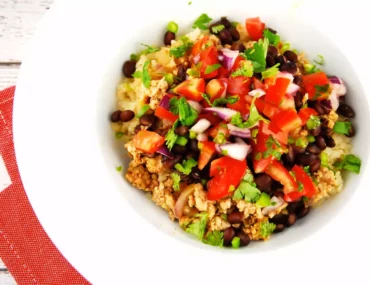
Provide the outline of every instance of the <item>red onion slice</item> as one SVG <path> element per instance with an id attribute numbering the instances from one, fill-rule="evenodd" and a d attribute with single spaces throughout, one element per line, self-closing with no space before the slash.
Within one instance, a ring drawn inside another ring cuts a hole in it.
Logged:
<path id="1" fill-rule="evenodd" d="M 222 62 L 224 67 L 228 70 L 231 70 L 235 62 L 235 61 L 239 54 L 239 51 L 236 51 L 225 48 L 223 48 L 220 50 L 223 57 L 224 57 Z"/>
<path id="2" fill-rule="evenodd" d="M 173 155 L 168 149 L 165 145 L 162 145 L 156 152 L 165 156 L 171 159 L 173 159 Z"/>
<path id="3" fill-rule="evenodd" d="M 329 96 L 328 100 L 330 101 L 331 107 L 332 110 L 335 111 L 337 110 L 339 106 L 339 102 L 338 97 L 335 91 L 333 90 Z"/>
<path id="4" fill-rule="evenodd" d="M 208 139 L 207 135 L 204 133 L 199 133 L 197 136 L 197 140 L 202 142 L 203 141 L 207 141 Z"/>
<path id="5" fill-rule="evenodd" d="M 337 95 L 338 96 L 343 96 L 347 93 L 347 89 L 343 81 L 343 80 L 336 76 L 332 76 L 334 77 L 329 77 L 330 84 L 332 88 L 332 89 Z"/>
<path id="6" fill-rule="evenodd" d="M 195 187 L 192 185 L 190 185 L 184 189 L 177 200 L 174 207 L 174 214 L 177 219 L 179 219 L 181 218 L 183 214 L 183 210 L 185 206 L 188 201 L 188 197 L 195 191 Z"/>
<path id="7" fill-rule="evenodd" d="M 245 160 L 248 154 L 250 147 L 250 145 L 238 143 L 228 143 L 230 144 L 225 144 L 219 145 L 219 149 L 221 153 L 234 159 L 242 161 Z"/>
<path id="8" fill-rule="evenodd" d="M 206 130 L 211 126 L 211 124 L 208 120 L 203 118 L 204 119 L 200 119 L 190 130 L 191 131 L 197 133 L 197 134 L 202 133 Z"/>
<path id="9" fill-rule="evenodd" d="M 294 77 L 291 73 L 287 72 L 279 72 L 276 76 L 276 78 L 286 78 L 290 80 L 290 82 L 293 82 L 294 78 Z"/>
<path id="10" fill-rule="evenodd" d="M 171 98 L 166 94 L 165 94 L 159 104 L 159 106 L 165 108 L 163 109 L 169 110 L 170 106 L 170 100 Z"/>
<path id="11" fill-rule="evenodd" d="M 228 121 L 230 120 L 232 116 L 233 116 L 238 112 L 236 111 L 228 108 L 218 107 L 211 107 L 207 108 L 203 108 L 204 112 L 211 113 L 215 113 L 222 119 Z"/>
<path id="12" fill-rule="evenodd" d="M 251 133 L 249 129 L 247 128 L 240 128 L 235 126 L 231 124 L 227 124 L 228 129 L 230 132 L 230 134 L 236 136 L 245 138 L 249 138 L 251 137 Z"/>
<path id="13" fill-rule="evenodd" d="M 287 91 L 286 89 L 286 94 L 290 95 L 295 96 L 296 92 L 300 89 L 300 87 L 294 83 L 291 82 L 288 86 Z"/>
<path id="14" fill-rule="evenodd" d="M 248 95 L 259 98 L 260 97 L 266 94 L 266 92 L 264 90 L 260 89 L 256 89 L 251 91 L 248 93 Z"/>
<path id="15" fill-rule="evenodd" d="M 188 102 L 190 106 L 196 110 L 198 114 L 201 113 L 201 112 L 203 108 L 200 104 L 201 103 L 199 103 L 195 101 L 190 100 L 186 101 Z"/>
<path id="16" fill-rule="evenodd" d="M 283 205 L 284 204 L 284 200 L 278 197 L 275 196 L 271 198 L 271 202 L 274 202 L 275 204 L 276 205 L 271 205 L 263 208 L 262 210 L 262 214 L 265 215 L 277 209 Z"/>
<path id="17" fill-rule="evenodd" d="M 199 63 L 200 59 L 200 54 L 198 54 L 194 56 L 193 59 L 194 64 L 195 64 Z"/>

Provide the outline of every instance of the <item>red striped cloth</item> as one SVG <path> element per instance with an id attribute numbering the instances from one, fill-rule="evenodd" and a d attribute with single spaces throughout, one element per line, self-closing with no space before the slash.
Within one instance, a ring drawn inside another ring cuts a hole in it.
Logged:
<path id="1" fill-rule="evenodd" d="M 17 166 L 13 142 L 12 121 L 13 100 L 15 87 L 11 87 L 0 92 L 0 256 L 19 285 L 29 285 L 33 284 L 48 285 L 75 285 L 90 284 L 85 278 L 80 275 L 62 255 L 51 241 L 39 222 L 35 214 L 24 190 Z"/>

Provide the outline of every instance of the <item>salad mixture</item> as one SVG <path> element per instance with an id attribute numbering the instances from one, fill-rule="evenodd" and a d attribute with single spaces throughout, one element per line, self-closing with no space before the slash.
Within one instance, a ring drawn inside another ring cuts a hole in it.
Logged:
<path id="1" fill-rule="evenodd" d="M 146 192 L 153 201 L 168 212 L 170 218 L 177 221 L 184 230 L 209 245 L 238 247 L 247 246 L 251 240 L 268 240 L 272 233 L 278 233 L 295 224 L 297 219 L 305 217 L 312 208 L 343 189 L 342 172 L 346 170 L 359 174 L 362 161 L 351 152 L 351 138 L 356 134 L 351 120 L 355 115 L 354 111 L 346 102 L 347 91 L 343 80 L 336 76 L 326 74 L 321 68 L 324 63 L 324 57 L 320 55 L 313 62 L 306 59 L 303 53 L 292 48 L 288 42 L 284 42 L 277 33 L 258 18 L 247 18 L 245 23 L 231 22 L 225 17 L 213 22 L 207 14 L 203 14 L 193 23 L 193 31 L 183 36 L 177 36 L 179 26 L 174 22 L 169 22 L 162 47 L 146 45 L 140 53 L 134 54 L 123 65 L 123 77 L 117 88 L 117 110 L 111 114 L 111 125 L 117 139 L 122 140 L 132 160 L 125 172 L 126 179 L 134 186 Z M 123 171 L 120 165 L 116 170 Z"/>

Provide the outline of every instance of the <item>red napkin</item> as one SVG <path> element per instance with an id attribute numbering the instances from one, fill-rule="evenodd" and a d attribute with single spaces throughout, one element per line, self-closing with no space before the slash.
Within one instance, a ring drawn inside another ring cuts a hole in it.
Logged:
<path id="1" fill-rule="evenodd" d="M 12 127 L 12 120 L 13 100 L 15 87 L 11 87 L 0 92 L 0 256 L 19 285 L 29 285 L 33 284 L 48 285 L 75 285 L 90 284 L 85 278 L 80 275 L 62 255 L 51 241 L 39 222 L 35 214 L 24 190 L 18 169 L 14 149 Z"/>

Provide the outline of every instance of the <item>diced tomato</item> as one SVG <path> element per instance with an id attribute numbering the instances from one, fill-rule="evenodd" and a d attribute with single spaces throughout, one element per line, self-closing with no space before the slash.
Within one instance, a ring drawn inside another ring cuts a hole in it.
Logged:
<path id="1" fill-rule="evenodd" d="M 149 154 L 152 154 L 156 152 L 159 148 L 161 146 L 164 144 L 165 140 L 164 138 L 155 132 L 145 130 L 141 130 L 134 136 L 133 140 L 133 144 L 135 148 Z"/>
<path id="2" fill-rule="evenodd" d="M 279 161 L 275 160 L 271 162 L 271 163 L 265 170 L 266 174 L 270 175 L 273 179 L 279 182 L 283 185 L 284 185 L 284 193 L 288 193 L 293 191 L 297 189 L 297 184 L 294 178 L 289 172 Z"/>
<path id="3" fill-rule="evenodd" d="M 275 157 L 271 156 L 267 158 L 262 158 L 258 160 L 256 159 L 253 160 L 253 165 L 255 173 L 261 173 L 265 171 L 268 166 L 268 164 L 269 166 L 274 159 L 275 161 Z"/>
<path id="4" fill-rule="evenodd" d="M 288 109 L 295 109 L 295 104 L 294 97 L 291 95 L 285 94 L 280 104 L 279 108 L 283 110 Z"/>
<path id="5" fill-rule="evenodd" d="M 237 111 L 241 113 L 242 115 L 249 114 L 250 106 L 247 102 L 245 98 L 245 96 L 239 95 L 238 94 L 239 99 L 237 102 L 230 104 L 229 102 L 226 107 Z"/>
<path id="6" fill-rule="evenodd" d="M 275 84 L 275 77 L 268 77 L 270 78 L 265 78 L 264 81 L 265 89 L 267 89 L 271 86 Z"/>
<path id="7" fill-rule="evenodd" d="M 308 94 L 310 100 L 320 100 L 325 99 L 329 96 L 330 92 L 329 79 L 328 81 L 327 75 L 323 72 L 318 72 L 310 74 L 306 75 L 303 75 L 302 78 L 303 86 Z M 324 89 L 328 89 L 325 91 L 320 91 L 316 89 L 320 87 Z"/>
<path id="8" fill-rule="evenodd" d="M 302 193 L 298 191 L 293 191 L 291 192 L 290 192 L 284 195 L 284 200 L 287 202 L 292 202 L 297 200 L 301 198 L 302 197 Z"/>
<path id="9" fill-rule="evenodd" d="M 209 68 L 216 64 L 219 64 L 218 55 L 217 50 L 215 46 L 209 46 L 204 50 L 200 52 L 200 64 L 201 62 L 200 71 L 200 76 L 205 79 L 209 79 L 214 78 L 218 75 L 218 69 L 216 69 L 210 72 Z"/>
<path id="10" fill-rule="evenodd" d="M 192 79 L 189 79 L 184 81 L 178 85 L 174 88 L 174 92 L 185 97 L 190 100 L 198 101 L 198 102 L 202 100 L 203 99 L 202 95 L 205 91 L 205 82 L 203 78 L 196 78 Z"/>
<path id="11" fill-rule="evenodd" d="M 229 77 L 230 73 L 230 71 L 229 71 L 224 67 L 223 66 L 218 69 L 218 74 L 217 78 L 225 78 Z"/>
<path id="12" fill-rule="evenodd" d="M 225 123 L 221 123 L 211 128 L 208 133 L 209 135 L 210 136 L 214 138 L 219 134 L 217 133 L 223 133 L 227 138 L 229 135 L 229 131 L 226 124 Z"/>
<path id="13" fill-rule="evenodd" d="M 155 116 L 159 117 L 157 118 L 165 119 L 169 121 L 174 122 L 178 119 L 178 115 L 175 115 L 169 111 L 164 108 L 160 106 L 157 106 L 155 113 Z"/>
<path id="14" fill-rule="evenodd" d="M 211 113 L 202 113 L 198 115 L 197 121 L 198 121 L 203 118 L 208 120 L 211 124 L 211 125 L 215 126 L 221 122 L 221 120 L 218 116 Z"/>
<path id="15" fill-rule="evenodd" d="M 287 88 L 290 83 L 290 80 L 286 78 L 280 77 L 275 80 L 275 84 L 269 87 L 267 91 L 267 93 L 265 97 L 266 102 L 267 102 L 277 105 L 275 106 L 279 106 L 286 92 Z"/>
<path id="16" fill-rule="evenodd" d="M 237 56 L 237 58 L 236 58 L 234 63 L 231 69 L 231 72 L 234 72 L 241 67 L 242 67 L 242 64 L 247 60 L 241 56 Z"/>
<path id="17" fill-rule="evenodd" d="M 262 126 L 260 123 L 259 128 L 259 130 L 256 139 L 256 143 L 254 147 L 253 148 L 253 162 L 254 170 L 256 173 L 260 173 L 265 171 L 266 167 L 276 158 L 272 156 L 266 158 L 262 158 L 263 154 L 267 149 L 266 143 L 269 137 L 269 135 L 264 133 L 262 130 Z M 256 157 L 259 156 L 259 158 Z"/>
<path id="18" fill-rule="evenodd" d="M 276 106 L 270 103 L 266 102 L 265 101 L 265 105 L 262 113 L 266 116 L 271 119 L 272 118 L 278 113 L 280 112 L 279 108 Z"/>
<path id="19" fill-rule="evenodd" d="M 265 28 L 265 23 L 261 22 L 260 18 L 258 17 L 254 18 L 250 18 L 246 19 L 246 28 L 251 39 L 256 41 L 263 37 L 263 32 Z"/>
<path id="20" fill-rule="evenodd" d="M 225 156 L 211 162 L 210 172 L 210 176 L 213 177 L 208 183 L 207 187 L 208 189 L 207 198 L 210 200 L 217 200 L 225 197 L 230 194 L 230 187 L 236 188 L 239 184 L 247 169 L 247 165 L 245 160 L 241 161 Z"/>
<path id="21" fill-rule="evenodd" d="M 259 89 L 264 90 L 266 89 L 264 84 L 258 79 L 255 77 L 253 77 L 252 80 L 254 88 L 255 89 Z"/>
<path id="22" fill-rule="evenodd" d="M 219 79 L 211 79 L 213 80 L 209 81 L 206 87 L 206 94 L 209 95 L 210 98 L 209 98 L 212 103 L 215 99 L 216 99 L 221 97 L 226 94 L 226 84 Z"/>
<path id="23" fill-rule="evenodd" d="M 308 108 L 304 108 L 299 111 L 298 115 L 302 122 L 302 125 L 305 125 L 311 116 L 312 115 L 316 116 L 317 115 L 318 115 L 317 111 L 311 108 L 307 107 Z"/>
<path id="24" fill-rule="evenodd" d="M 254 103 L 259 113 L 263 113 L 264 107 L 265 107 L 265 103 L 264 96 L 261 97 L 257 98 L 256 98 Z"/>
<path id="25" fill-rule="evenodd" d="M 238 76 L 234 77 L 230 77 L 228 81 L 227 92 L 227 94 L 232 95 L 246 95 L 249 93 L 250 89 L 251 79 L 250 77 L 242 76 Z"/>
<path id="26" fill-rule="evenodd" d="M 254 97 L 249 95 L 245 95 L 244 97 L 246 102 L 250 105 L 252 104 Z"/>
<path id="27" fill-rule="evenodd" d="M 317 190 L 315 185 L 311 178 L 310 177 L 304 170 L 301 166 L 296 165 L 292 168 L 292 172 L 295 173 L 296 180 L 304 185 L 303 186 L 302 196 L 307 196 L 305 197 L 310 198 L 314 196 Z"/>
<path id="28" fill-rule="evenodd" d="M 283 110 L 274 116 L 271 122 L 274 126 L 276 126 L 281 130 L 285 132 L 288 132 L 295 129 L 300 126 L 302 124 L 301 120 L 297 114 L 295 109 L 289 109 L 287 110 Z"/>
<path id="29" fill-rule="evenodd" d="M 267 135 L 272 135 L 272 137 L 282 144 L 286 145 L 288 141 L 288 132 L 280 132 L 276 133 L 272 132 L 269 128 L 269 123 L 268 123 L 261 121 L 260 120 L 260 124 L 262 125 L 262 132 Z"/>
<path id="30" fill-rule="evenodd" d="M 207 42 L 209 41 L 209 37 L 208 36 L 204 36 L 204 37 L 198 40 L 193 46 L 191 52 L 192 55 L 195 56 L 199 55 L 201 51 L 204 47 Z"/>
<path id="31" fill-rule="evenodd" d="M 214 155 L 216 151 L 215 147 L 215 143 L 211 141 L 205 141 L 201 142 L 198 142 L 199 150 L 200 148 L 200 153 L 198 161 L 198 168 L 201 170 L 206 166 L 211 159 L 213 155 Z"/>

